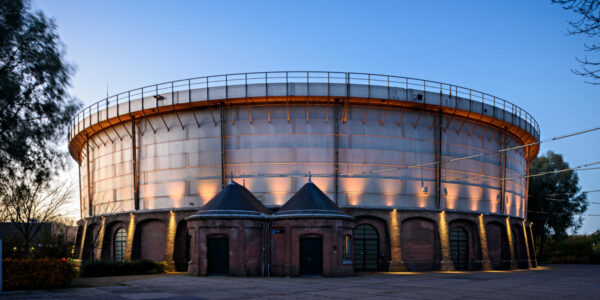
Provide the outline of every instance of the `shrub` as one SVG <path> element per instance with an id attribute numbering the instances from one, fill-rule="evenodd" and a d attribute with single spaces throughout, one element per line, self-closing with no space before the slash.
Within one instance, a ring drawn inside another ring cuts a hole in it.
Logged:
<path id="1" fill-rule="evenodd" d="M 75 276 L 76 274 L 72 264 L 68 260 L 54 259 L 14 259 L 8 258 L 3 260 L 3 288 L 6 290 L 22 290 L 45 289 L 66 287 Z"/>
<path id="2" fill-rule="evenodd" d="M 156 263 L 149 260 L 143 260 L 128 262 L 117 262 L 98 260 L 94 260 L 92 261 L 87 261 L 82 264 L 80 268 L 80 276 L 83 277 L 117 276 L 132 275 L 140 275 L 164 273 L 167 265 L 164 262 Z"/>

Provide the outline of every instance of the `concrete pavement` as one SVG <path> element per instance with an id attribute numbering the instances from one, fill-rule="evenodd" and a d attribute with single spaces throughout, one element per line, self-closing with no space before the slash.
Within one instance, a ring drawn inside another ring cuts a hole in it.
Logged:
<path id="1" fill-rule="evenodd" d="M 546 268 L 518 271 L 464 272 L 386 273 L 364 273 L 353 277 L 337 278 L 253 278 L 227 277 L 195 277 L 178 274 L 172 274 L 161 276 L 151 276 L 121 277 L 122 281 L 108 281 L 107 286 L 100 286 L 44 291 L 21 291 L 0 293 L 0 298 L 5 299 L 243 299 L 256 298 L 279 299 L 334 298 L 357 299 L 442 299 L 446 300 L 467 298 L 486 299 L 600 299 L 600 265 L 555 265 Z"/>

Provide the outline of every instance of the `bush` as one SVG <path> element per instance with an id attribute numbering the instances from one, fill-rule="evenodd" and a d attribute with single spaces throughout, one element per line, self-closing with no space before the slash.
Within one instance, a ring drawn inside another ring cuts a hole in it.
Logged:
<path id="1" fill-rule="evenodd" d="M 83 277 L 117 276 L 132 275 L 140 275 L 164 273 L 166 268 L 166 264 L 162 262 L 160 263 L 156 263 L 149 260 L 143 260 L 128 262 L 117 262 L 98 260 L 91 261 L 87 261 L 82 264 L 80 268 L 80 276 Z"/>
<path id="2" fill-rule="evenodd" d="M 41 289 L 62 288 L 67 286 L 76 274 L 72 264 L 68 260 L 54 259 L 15 259 L 7 258 L 2 261 L 3 265 L 3 288 L 6 290 L 26 290 Z"/>
<path id="3" fill-rule="evenodd" d="M 596 264 L 600 263 L 600 230 L 590 235 L 578 235 L 570 236 L 562 240 L 549 239 L 547 251 L 550 263 L 567 264 Z"/>

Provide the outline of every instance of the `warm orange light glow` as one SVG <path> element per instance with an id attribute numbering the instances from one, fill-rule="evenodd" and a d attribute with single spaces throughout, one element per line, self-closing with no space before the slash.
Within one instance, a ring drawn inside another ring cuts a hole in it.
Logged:
<path id="1" fill-rule="evenodd" d="M 177 224 L 176 223 L 176 216 L 175 212 L 171 211 L 170 210 L 169 219 L 166 241 L 165 252 L 165 261 L 170 262 L 173 260 L 173 256 L 174 246 L 176 231 Z"/>
<path id="2" fill-rule="evenodd" d="M 443 271 L 454 270 L 450 255 L 449 240 L 448 224 L 447 224 L 445 211 L 441 211 L 439 214 L 438 224 L 440 235 L 441 248 L 442 252 L 442 257 L 441 270 Z"/>
<path id="3" fill-rule="evenodd" d="M 482 192 L 480 187 L 472 186 L 467 186 L 467 189 L 469 197 L 469 209 L 472 211 L 478 211 L 480 208 L 480 201 L 482 196 Z"/>
<path id="4" fill-rule="evenodd" d="M 143 201 L 143 205 L 144 203 L 143 209 L 154 209 L 153 204 L 152 206 L 153 201 L 149 201 L 156 197 L 156 186 L 153 184 L 148 184 L 142 186 L 141 191 L 140 197 Z"/>
<path id="5" fill-rule="evenodd" d="M 84 220 L 83 229 L 81 239 L 79 255 L 79 259 L 82 259 L 82 255 L 84 250 L 85 238 L 87 231 L 87 220 Z"/>
<path id="6" fill-rule="evenodd" d="M 378 184 L 379 187 L 382 192 L 383 199 L 386 206 L 390 207 L 396 205 L 396 201 L 398 197 L 402 192 L 402 184 L 398 180 L 384 179 L 379 179 Z"/>
<path id="7" fill-rule="evenodd" d="M 512 198 L 509 196 L 511 195 L 510 193 L 506 193 L 505 199 L 506 203 L 505 212 L 506 214 L 510 214 L 511 212 L 512 202 Z"/>
<path id="8" fill-rule="evenodd" d="M 95 255 L 96 255 L 95 259 L 100 259 L 101 257 L 105 232 L 105 227 L 106 219 L 103 215 L 102 217 L 101 226 L 98 235 L 97 242 L 97 246 Z"/>
<path id="9" fill-rule="evenodd" d="M 484 223 L 484 215 L 480 214 L 478 218 L 479 224 L 479 235 L 481 244 L 482 258 L 482 269 L 485 270 L 491 270 L 491 263 L 489 259 L 488 247 L 487 240 L 487 236 Z"/>
<path id="10" fill-rule="evenodd" d="M 214 180 L 209 181 L 207 180 L 200 180 L 196 182 L 196 186 L 201 203 L 197 203 L 198 206 L 201 206 L 205 204 L 217 194 L 220 188 L 220 183 Z"/>
<path id="11" fill-rule="evenodd" d="M 511 260 L 511 268 L 516 268 L 515 262 L 516 264 L 515 256 L 516 258 L 516 254 L 514 251 L 514 246 L 512 232 L 510 225 L 510 218 L 508 217 L 506 217 L 505 221 L 506 223 L 507 237 L 510 250 Z"/>
<path id="12" fill-rule="evenodd" d="M 459 193 L 459 186 L 455 184 L 450 184 L 446 183 L 448 184 L 444 184 L 443 191 L 444 189 L 445 198 L 446 208 L 452 210 L 457 208 L 457 196 Z"/>
<path id="13" fill-rule="evenodd" d="M 527 255 L 528 264 L 528 268 L 532 268 L 529 246 L 529 240 L 527 237 L 526 225 L 526 221 L 524 219 L 522 222 L 523 233 L 524 235 L 525 244 Z"/>
<path id="14" fill-rule="evenodd" d="M 355 206 L 359 205 L 360 201 L 360 193 L 352 193 L 348 192 L 346 193 L 347 199 L 347 201 L 349 205 Z"/>
<path id="15" fill-rule="evenodd" d="M 185 189 L 186 185 L 185 181 L 178 181 L 176 182 L 172 182 L 168 183 L 168 189 L 167 194 L 168 192 L 169 197 L 172 201 L 172 207 L 177 208 L 182 206 L 181 200 L 182 200 L 186 193 Z"/>
<path id="16" fill-rule="evenodd" d="M 289 199 L 286 199 L 290 193 L 291 189 L 291 182 L 290 178 L 282 177 L 284 178 L 272 178 L 264 179 L 266 183 L 269 194 L 275 199 L 273 204 L 278 205 L 282 205 Z M 301 187 L 297 187 L 298 189 Z"/>
<path id="17" fill-rule="evenodd" d="M 125 258 L 124 256 L 125 261 L 131 261 L 131 257 L 133 244 L 133 240 L 135 231 L 135 218 L 134 214 L 130 213 L 130 218 L 127 231 L 126 245 L 125 250 Z"/>

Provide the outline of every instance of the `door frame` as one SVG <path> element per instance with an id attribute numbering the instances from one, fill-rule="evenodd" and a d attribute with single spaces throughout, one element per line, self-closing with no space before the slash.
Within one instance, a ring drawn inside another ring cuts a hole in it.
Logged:
<path id="1" fill-rule="evenodd" d="M 354 256 L 356 255 L 356 247 L 354 246 L 356 242 L 356 231 L 359 227 L 364 225 L 369 226 L 374 230 L 377 236 L 376 261 L 377 265 L 375 269 L 366 269 L 366 252 L 363 256 L 363 260 L 362 267 L 358 268 L 354 265 L 354 270 L 361 271 L 378 271 L 380 268 L 380 250 L 381 236 L 377 229 L 377 227 L 372 224 L 368 223 L 359 223 L 352 231 L 352 240 L 353 238 L 352 248 L 353 254 L 352 259 L 355 264 Z M 367 248 L 366 247 L 366 239 L 363 239 L 363 249 Z"/>
<path id="2" fill-rule="evenodd" d="M 322 235 L 314 234 L 308 234 L 306 235 L 301 235 L 299 238 L 299 264 L 300 276 L 323 276 L 324 264 L 324 254 L 323 247 L 324 249 L 323 237 Z M 319 250 L 321 258 L 320 261 L 321 261 L 320 266 L 320 270 L 319 274 L 303 274 L 303 271 L 302 256 L 303 258 L 302 241 L 306 239 L 307 240 L 319 240 L 321 245 L 320 249 Z"/>
<path id="3" fill-rule="evenodd" d="M 230 262 L 229 247 L 229 236 L 224 234 L 212 234 L 206 236 L 206 275 L 227 276 L 229 275 Z M 227 249 L 227 256 L 226 254 L 227 262 L 227 270 L 225 274 L 211 274 L 209 270 L 210 270 L 210 264 L 209 257 L 210 249 L 209 244 L 209 240 L 224 240 L 226 241 Z"/>

